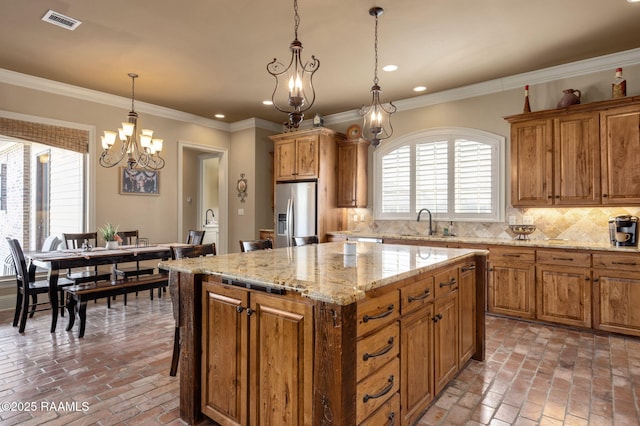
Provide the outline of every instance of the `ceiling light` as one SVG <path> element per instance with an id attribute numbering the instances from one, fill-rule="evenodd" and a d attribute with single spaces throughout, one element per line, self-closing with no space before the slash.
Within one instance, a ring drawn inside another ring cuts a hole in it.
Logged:
<path id="1" fill-rule="evenodd" d="M 417 86 L 413 88 L 413 91 L 417 92 L 421 92 L 426 90 L 428 88 L 425 86 Z"/>
<path id="2" fill-rule="evenodd" d="M 273 102 L 270 100 L 265 100 L 261 102 L 264 103 L 262 104 L 269 106 L 273 105 Z"/>
<path id="3" fill-rule="evenodd" d="M 214 116 L 215 118 L 219 118 L 220 119 L 225 118 L 225 115 L 223 114 L 217 113 L 219 114 L 215 114 Z"/>
<path id="4" fill-rule="evenodd" d="M 301 58 L 301 53 L 303 49 L 302 43 L 298 40 L 298 29 L 300 21 L 298 10 L 297 0 L 294 0 L 294 41 L 290 43 L 291 59 L 287 67 L 275 58 L 267 66 L 267 71 L 277 80 L 272 96 L 273 105 L 276 109 L 289 115 L 289 120 L 283 124 L 290 130 L 298 127 L 304 116 L 304 112 L 311 108 L 315 100 L 315 93 L 312 80 L 314 74 L 320 66 L 319 60 L 312 55 L 308 62 L 304 63 Z"/>
<path id="5" fill-rule="evenodd" d="M 379 97 L 381 89 L 378 83 L 378 17 L 383 13 L 383 9 L 379 7 L 374 7 L 369 10 L 369 14 L 375 18 L 375 40 L 374 44 L 375 60 L 373 85 L 371 89 L 372 97 L 372 102 L 370 106 L 361 108 L 360 113 L 364 118 L 364 122 L 362 134 L 365 139 L 370 141 L 374 147 L 378 146 L 381 140 L 389 138 L 392 134 L 393 130 L 390 119 L 391 115 L 396 112 L 396 108 L 391 102 L 386 106 L 381 104 Z"/>
<path id="6" fill-rule="evenodd" d="M 640 2 L 640 0 L 627 0 L 629 3 Z"/>
<path id="7" fill-rule="evenodd" d="M 157 170 L 164 167 L 165 162 L 159 155 L 163 145 L 163 140 L 152 138 L 154 131 L 147 129 L 142 129 L 140 135 L 137 134 L 138 128 L 138 115 L 135 111 L 134 106 L 134 89 L 135 79 L 139 75 L 132 73 L 127 74 L 132 80 L 131 110 L 128 115 L 128 121 L 122 123 L 122 128 L 119 128 L 117 133 L 112 131 L 105 131 L 101 139 L 103 150 L 99 160 L 101 166 L 110 168 L 116 166 L 126 157 L 127 169 L 132 170 L 138 168 L 150 170 Z M 120 137 L 121 144 L 119 149 L 115 148 L 116 135 Z M 139 137 L 140 145 L 138 145 L 138 138 Z"/>
<path id="8" fill-rule="evenodd" d="M 387 65 L 383 67 L 382 70 L 386 72 L 392 72 L 397 70 L 398 68 L 398 66 L 394 65 Z"/>

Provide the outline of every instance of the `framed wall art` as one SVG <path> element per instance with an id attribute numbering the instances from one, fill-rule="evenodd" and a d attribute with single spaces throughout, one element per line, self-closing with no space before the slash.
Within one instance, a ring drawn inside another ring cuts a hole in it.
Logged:
<path id="1" fill-rule="evenodd" d="M 131 170 L 126 167 L 122 167 L 120 174 L 120 194 L 147 195 L 159 195 L 159 172 L 136 169 Z"/>

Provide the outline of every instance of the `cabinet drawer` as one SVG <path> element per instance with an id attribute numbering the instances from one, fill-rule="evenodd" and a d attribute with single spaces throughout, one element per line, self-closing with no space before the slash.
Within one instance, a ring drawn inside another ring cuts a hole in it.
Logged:
<path id="1" fill-rule="evenodd" d="M 360 337 L 378 328 L 380 328 L 398 319 L 399 317 L 399 291 L 392 291 L 385 294 L 368 298 L 358 302 L 357 311 L 357 336 Z"/>
<path id="2" fill-rule="evenodd" d="M 399 352 L 400 339 L 399 338 L 399 325 L 397 321 L 390 324 L 383 329 L 357 342 L 357 382 L 359 382 L 376 370 L 397 356 Z"/>
<path id="3" fill-rule="evenodd" d="M 593 268 L 599 267 L 602 268 L 640 272 L 640 254 L 630 254 L 626 253 L 615 254 L 593 253 Z"/>
<path id="4" fill-rule="evenodd" d="M 434 276 L 426 276 L 419 279 L 414 283 L 407 285 L 400 289 L 400 301 L 401 311 L 403 315 L 416 309 L 433 300 L 434 298 Z"/>
<path id="5" fill-rule="evenodd" d="M 457 289 L 459 284 L 458 281 L 458 268 L 456 267 L 437 274 L 434 277 L 435 297 L 443 296 Z"/>
<path id="6" fill-rule="evenodd" d="M 364 380 L 357 386 L 356 413 L 356 423 L 359 424 L 368 417 L 388 400 L 392 396 L 399 391 L 399 359 L 395 358 L 376 372 Z"/>
<path id="7" fill-rule="evenodd" d="M 490 262 L 526 262 L 531 263 L 535 262 L 535 250 L 531 249 L 509 248 L 495 248 L 491 247 L 489 257 Z"/>
<path id="8" fill-rule="evenodd" d="M 400 398 L 398 393 L 396 393 L 373 414 L 368 418 L 362 422 L 359 426 L 388 426 L 399 425 L 400 409 Z"/>
<path id="9" fill-rule="evenodd" d="M 562 250 L 540 250 L 536 252 L 536 259 L 537 263 L 540 263 L 556 265 L 567 265 L 583 267 L 591 267 L 591 253 L 569 252 Z"/>

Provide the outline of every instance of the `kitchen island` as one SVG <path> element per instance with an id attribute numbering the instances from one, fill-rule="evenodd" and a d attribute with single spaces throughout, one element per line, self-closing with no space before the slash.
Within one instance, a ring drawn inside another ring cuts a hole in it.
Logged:
<path id="1" fill-rule="evenodd" d="M 161 262 L 160 266 L 170 270 L 170 287 L 181 335 L 180 378 L 180 416 L 190 424 L 196 424 L 206 416 L 221 424 L 354 425 L 415 424 L 427 407 L 471 357 L 480 360 L 484 359 L 484 315 L 486 276 L 486 250 L 454 249 L 357 242 L 357 255 L 345 255 L 344 243 L 330 243 L 272 250 Z"/>

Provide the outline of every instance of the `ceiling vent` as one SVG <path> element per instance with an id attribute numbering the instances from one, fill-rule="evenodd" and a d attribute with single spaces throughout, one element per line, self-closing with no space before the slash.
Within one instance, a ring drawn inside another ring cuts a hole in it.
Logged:
<path id="1" fill-rule="evenodd" d="M 72 31 L 76 29 L 81 23 L 81 22 L 77 20 L 61 14 L 52 10 L 50 10 L 43 16 L 42 20 L 44 21 L 61 27 Z"/>

